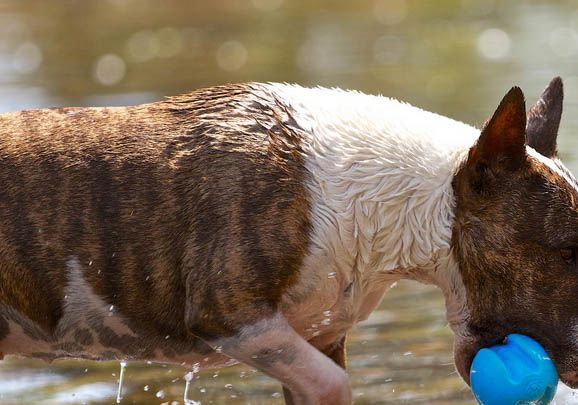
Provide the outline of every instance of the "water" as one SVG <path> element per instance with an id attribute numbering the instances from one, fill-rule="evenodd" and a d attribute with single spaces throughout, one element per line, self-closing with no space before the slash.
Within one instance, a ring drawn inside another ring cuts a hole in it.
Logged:
<path id="1" fill-rule="evenodd" d="M 524 89 L 528 102 L 533 102 L 550 79 L 559 74 L 565 79 L 566 99 L 560 133 L 560 154 L 571 169 L 578 174 L 578 13 L 574 1 L 420 0 L 329 0 L 314 2 L 303 0 L 240 0 L 186 1 L 121 0 L 81 1 L 3 0 L 0 4 L 0 111 L 63 105 L 117 105 L 141 103 L 215 84 L 252 80 L 297 82 L 306 85 L 337 86 L 393 96 L 421 107 L 479 126 L 491 113 L 507 90 L 516 83 Z M 349 372 L 357 404 L 423 404 L 442 405 L 473 404 L 472 396 L 456 374 L 452 362 L 452 337 L 444 317 L 443 297 L 436 289 L 402 281 L 386 297 L 379 309 L 353 332 L 349 340 Z M 184 378 L 190 370 L 175 366 L 142 363 L 131 363 L 129 376 L 123 383 L 121 404 L 195 403 L 210 404 L 282 404 L 279 383 L 247 367 L 237 366 L 219 370 L 202 370 Z M 111 404 L 119 393 L 119 363 L 59 361 L 49 365 L 40 361 L 8 359 L 0 363 L 0 404 Z M 566 390 L 556 399 L 559 405 L 578 403 L 575 393 Z"/>
<path id="2" fill-rule="evenodd" d="M 185 405 L 196 405 L 199 403 L 190 399 L 189 398 L 189 393 L 191 382 L 192 381 L 194 377 L 194 373 L 192 372 L 187 372 L 184 377 L 185 381 L 185 386 L 183 399 Z"/>
<path id="3" fill-rule="evenodd" d="M 123 386 L 125 369 L 127 364 L 126 362 L 120 362 L 120 373 L 118 385 L 118 389 L 117 393 L 116 402 L 117 404 L 121 403 L 121 402 L 123 395 Z"/>

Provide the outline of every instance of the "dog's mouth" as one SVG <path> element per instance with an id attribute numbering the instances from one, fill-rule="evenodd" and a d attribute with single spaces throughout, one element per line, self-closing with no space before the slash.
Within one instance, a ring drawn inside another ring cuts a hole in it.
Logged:
<path id="1" fill-rule="evenodd" d="M 454 345 L 454 359 L 456 368 L 459 374 L 469 387 L 470 383 L 470 370 L 475 356 L 480 349 L 487 347 L 491 347 L 497 344 L 504 343 L 505 337 L 498 338 L 486 343 L 482 343 L 471 337 L 468 338 L 456 339 Z"/>

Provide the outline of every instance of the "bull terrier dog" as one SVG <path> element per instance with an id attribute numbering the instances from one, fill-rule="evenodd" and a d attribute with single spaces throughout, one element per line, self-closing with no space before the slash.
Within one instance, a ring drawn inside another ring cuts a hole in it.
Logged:
<path id="1" fill-rule="evenodd" d="M 307 89 L 295 85 L 249 83 L 208 88 L 155 103 L 119 108 L 63 108 L 20 111 L 0 116 L 0 353 L 52 360 L 67 357 L 95 360 L 147 360 L 213 368 L 241 361 L 281 381 L 287 404 L 352 404 L 352 395 L 346 372 L 345 334 L 356 322 L 366 319 L 395 280 L 410 279 L 439 286 L 445 295 L 449 325 L 455 333 L 455 364 L 467 384 L 473 354 L 515 332 L 537 339 L 551 355 L 564 383 L 578 386 L 578 271 L 575 252 L 578 244 L 578 183 L 558 159 L 556 138 L 562 111 L 563 88 L 561 78 L 555 78 L 527 114 L 523 92 L 516 86 L 509 91 L 481 130 L 388 98 L 334 89 Z"/>

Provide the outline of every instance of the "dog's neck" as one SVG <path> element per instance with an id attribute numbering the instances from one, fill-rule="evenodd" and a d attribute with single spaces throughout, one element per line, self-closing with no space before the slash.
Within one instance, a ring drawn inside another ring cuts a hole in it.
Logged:
<path id="1" fill-rule="evenodd" d="M 331 250 L 341 256 L 338 260 L 351 265 L 367 283 L 406 278 L 436 284 L 444 290 L 451 290 L 456 265 L 451 253 L 451 238 L 455 204 L 452 181 L 459 165 L 479 135 L 479 130 L 464 124 L 385 97 L 369 96 L 357 92 L 322 89 L 305 89 L 297 86 L 271 85 L 274 93 L 292 112 L 297 123 L 312 136 L 307 143 L 307 168 L 311 175 L 310 184 L 314 236 L 312 245 L 331 244 Z"/>

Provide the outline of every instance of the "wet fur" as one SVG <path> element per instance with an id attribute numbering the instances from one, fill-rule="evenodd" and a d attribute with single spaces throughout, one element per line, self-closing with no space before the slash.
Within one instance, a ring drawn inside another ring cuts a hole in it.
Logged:
<path id="1" fill-rule="evenodd" d="M 204 343 L 191 335 L 208 339 L 235 334 L 245 323 L 273 314 L 284 291 L 292 284 L 307 248 L 308 202 L 299 140 L 300 132 L 286 107 L 277 103 L 257 86 L 214 87 L 153 104 L 124 108 L 64 108 L 16 112 L 0 115 L 0 235 L 0 305 L 11 310 L 1 311 L 0 340 L 8 334 L 8 320 L 21 324 L 23 316 L 39 327 L 45 340 L 56 341 L 71 326 L 66 311 L 71 259 L 92 292 L 123 318 L 123 323 L 140 338 L 123 336 L 122 347 L 100 335 L 120 357 L 148 357 L 154 353 L 143 353 L 143 345 L 153 351 L 157 345 L 169 352 L 210 351 Z M 166 347 L 165 336 L 170 336 L 171 347 Z"/>

